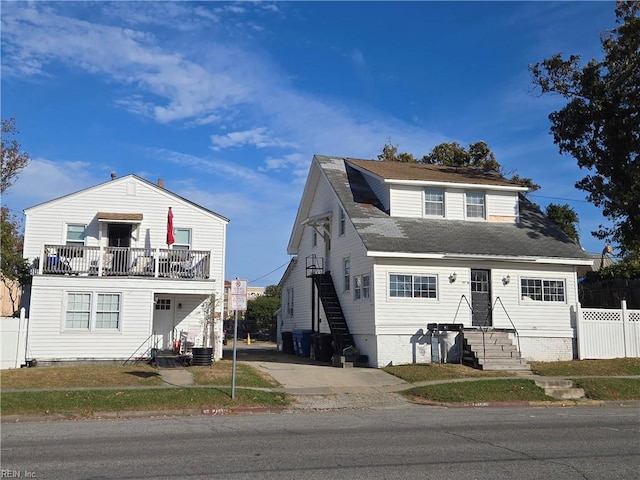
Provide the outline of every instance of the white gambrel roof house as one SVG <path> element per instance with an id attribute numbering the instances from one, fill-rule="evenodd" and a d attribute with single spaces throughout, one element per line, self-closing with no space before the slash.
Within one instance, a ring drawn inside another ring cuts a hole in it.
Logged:
<path id="1" fill-rule="evenodd" d="M 288 253 L 295 257 L 281 281 L 283 295 L 279 321 L 280 342 L 288 342 L 289 332 L 311 332 L 332 336 L 333 354 L 357 353 L 359 362 L 373 367 L 447 360 L 448 355 L 483 368 L 526 368 L 526 360 L 551 360 L 575 358 L 574 316 L 578 300 L 576 268 L 591 262 L 587 254 L 524 196 L 528 189 L 493 172 L 469 167 L 447 167 L 414 163 L 387 162 L 314 155 L 288 247 Z M 508 342 L 511 361 L 487 356 L 488 342 Z M 448 336 L 453 345 L 444 348 L 441 339 Z M 451 328 L 457 335 L 446 334 Z"/>

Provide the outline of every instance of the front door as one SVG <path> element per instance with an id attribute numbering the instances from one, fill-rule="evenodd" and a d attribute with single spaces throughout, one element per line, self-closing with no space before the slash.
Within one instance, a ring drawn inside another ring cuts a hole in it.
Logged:
<path id="1" fill-rule="evenodd" d="M 129 255 L 128 247 L 130 246 L 132 231 L 132 224 L 108 224 L 107 231 L 109 247 L 127 247 L 120 249 L 116 249 L 112 251 L 112 263 L 111 268 L 113 272 L 124 274 L 128 272 L 130 268 Z"/>
<path id="2" fill-rule="evenodd" d="M 472 326 L 492 326 L 491 305 L 491 297 L 490 270 L 471 269 L 471 288 L 472 310 Z"/>
<path id="3" fill-rule="evenodd" d="M 153 319 L 154 346 L 159 349 L 164 350 L 168 350 L 172 348 L 173 332 L 175 319 L 174 315 L 175 309 L 175 300 L 173 297 L 159 296 L 155 298 L 155 305 Z"/>

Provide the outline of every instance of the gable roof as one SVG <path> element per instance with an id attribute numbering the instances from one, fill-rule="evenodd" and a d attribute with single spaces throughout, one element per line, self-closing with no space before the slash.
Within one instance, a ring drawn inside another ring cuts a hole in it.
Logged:
<path id="1" fill-rule="evenodd" d="M 382 256 L 433 256 L 452 257 L 486 256 L 523 261 L 535 261 L 539 259 L 556 259 L 563 264 L 568 258 L 573 260 L 568 263 L 582 264 L 591 260 L 582 248 L 565 234 L 533 204 L 524 197 L 520 195 L 520 222 L 516 224 L 503 222 L 475 222 L 459 220 L 392 217 L 383 210 L 360 168 L 363 164 L 376 169 L 376 174 L 385 173 L 390 166 L 384 166 L 379 169 L 371 163 L 386 163 L 381 162 L 357 160 L 316 155 L 314 160 L 333 189 L 367 250 L 371 254 Z M 401 177 L 399 172 L 385 174 Z M 466 174 L 463 183 L 469 183 Z"/>
<path id="2" fill-rule="evenodd" d="M 100 189 L 106 186 L 132 179 L 136 181 L 152 188 L 163 195 L 176 199 L 191 205 L 227 223 L 231 220 L 196 203 L 168 190 L 163 186 L 158 185 L 134 174 L 130 174 L 114 179 L 108 180 L 102 183 L 79 190 L 35 205 L 27 208 L 24 211 L 25 214 L 32 210 L 38 209 L 71 197 L 77 195 L 93 190 Z M 138 213 L 126 214 L 112 214 L 105 215 L 133 215 L 135 220 L 141 220 L 142 216 Z M 104 212 L 97 212 L 97 214 L 104 214 Z"/>
<path id="3" fill-rule="evenodd" d="M 506 179 L 496 172 L 475 167 L 456 167 L 416 163 L 389 161 L 366 160 L 347 158 L 346 160 L 350 166 L 355 166 L 365 170 L 389 182 L 401 180 L 408 181 L 428 182 L 462 184 L 471 184 L 516 187 L 524 191 L 528 189 L 516 182 Z"/>

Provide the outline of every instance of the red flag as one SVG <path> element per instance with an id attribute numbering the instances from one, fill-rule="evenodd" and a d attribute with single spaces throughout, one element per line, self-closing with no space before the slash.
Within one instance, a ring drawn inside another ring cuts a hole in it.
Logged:
<path id="1" fill-rule="evenodd" d="M 169 207 L 167 221 L 167 235 L 166 242 L 168 246 L 173 245 L 171 244 L 175 243 L 175 239 L 173 229 L 173 215 L 171 207 Z"/>

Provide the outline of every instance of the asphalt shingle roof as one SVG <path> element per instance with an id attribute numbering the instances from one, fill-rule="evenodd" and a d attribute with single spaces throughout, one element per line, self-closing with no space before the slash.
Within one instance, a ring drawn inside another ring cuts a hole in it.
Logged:
<path id="1" fill-rule="evenodd" d="M 351 165 L 363 166 L 381 176 L 393 175 L 395 179 L 402 179 L 401 170 L 389 172 L 398 165 L 396 161 L 388 165 L 372 165 L 388 163 L 330 157 L 316 155 L 316 159 L 336 193 L 368 251 L 381 252 L 399 252 L 411 254 L 448 254 L 579 259 L 588 259 L 588 255 L 536 207 L 523 196 L 520 197 L 520 222 L 516 224 L 511 223 L 396 217 L 392 217 L 385 211 L 361 172 Z M 470 183 L 465 173 L 459 181 L 447 180 L 453 183 Z M 491 185 L 515 185 L 508 181 Z M 448 171 L 447 178 L 455 173 Z"/>

